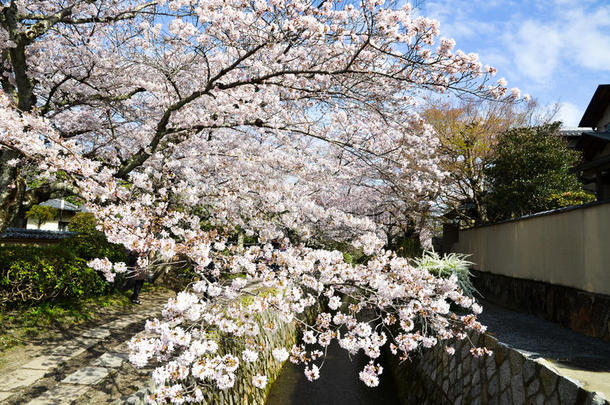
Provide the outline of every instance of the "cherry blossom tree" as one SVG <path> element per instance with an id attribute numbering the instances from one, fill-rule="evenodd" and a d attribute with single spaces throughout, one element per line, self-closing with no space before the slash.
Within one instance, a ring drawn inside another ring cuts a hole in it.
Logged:
<path id="1" fill-rule="evenodd" d="M 373 362 L 360 373 L 364 383 L 375 386 L 382 368 L 374 362 L 384 344 L 403 358 L 415 349 L 466 336 L 466 329 L 482 330 L 474 315 L 455 315 L 450 309 L 450 302 L 476 313 L 481 309 L 459 289 L 455 278 L 438 278 L 383 249 L 382 232 L 368 216 L 385 206 L 407 215 L 411 207 L 428 204 L 445 174 L 438 168 L 436 135 L 414 108 L 425 94 L 450 92 L 496 98 L 506 94 L 506 80 L 491 81 L 496 69 L 481 64 L 477 55 L 455 50 L 452 39 L 439 38 L 439 22 L 413 14 L 409 5 L 398 8 L 379 0 L 343 1 L 182 0 L 147 2 L 132 0 L 13 0 L 1 6 L 2 92 L 0 99 L 0 230 L 4 229 L 22 208 L 54 195 L 76 194 L 98 218 L 108 239 L 138 254 L 138 267 L 152 267 L 165 262 L 187 262 L 205 278 L 167 304 L 164 320 L 151 322 L 147 328 L 160 337 L 134 342 L 133 362 L 141 366 L 153 358 L 170 362 L 155 371 L 159 403 L 179 396 L 196 402 L 201 385 L 230 388 L 241 363 L 236 354 L 221 358 L 208 334 L 212 327 L 239 338 L 258 331 L 247 318 L 263 308 L 273 308 L 288 322 L 321 299 L 328 301 L 329 310 L 320 314 L 313 325 L 305 325 L 305 344 L 327 346 L 334 338 L 350 353 L 363 349 Z M 308 378 L 316 379 L 324 352 L 304 346 L 274 349 L 275 358 L 304 362 Z M 277 292 L 272 296 L 255 296 L 252 304 L 232 306 L 230 312 L 216 303 L 218 297 L 230 298 L 242 293 L 246 285 L 259 282 Z M 358 267 L 345 263 L 340 252 L 323 250 L 325 241 L 349 241 L 372 258 Z M 132 271 L 126 265 L 99 258 L 90 264 L 112 279 L 117 272 Z M 244 249 L 233 237 L 237 233 L 255 238 L 258 244 Z M 230 283 L 219 281 L 226 272 L 244 276 Z M 256 353 L 252 347 L 242 354 L 242 361 L 255 361 Z M 289 248 L 275 252 L 270 242 L 282 240 Z M 371 310 L 377 315 L 366 323 L 359 314 Z M 351 297 L 351 305 L 340 305 L 342 297 Z M 263 374 L 255 382 L 265 387 Z"/>

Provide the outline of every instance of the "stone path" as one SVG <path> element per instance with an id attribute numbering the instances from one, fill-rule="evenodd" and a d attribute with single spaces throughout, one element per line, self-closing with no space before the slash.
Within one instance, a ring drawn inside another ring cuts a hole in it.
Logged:
<path id="1" fill-rule="evenodd" d="M 146 319 L 157 316 L 167 300 L 173 293 L 166 291 L 157 291 L 144 294 L 141 298 L 142 305 L 133 307 L 117 319 L 75 334 L 67 338 L 41 346 L 27 346 L 33 354 L 18 364 L 6 364 L 7 371 L 0 369 L 0 403 L 10 405 L 22 404 L 41 405 L 69 404 L 84 396 L 89 398 L 76 403 L 112 402 L 121 397 L 129 395 L 138 388 L 133 380 L 141 380 L 149 378 L 148 372 L 140 373 L 127 363 L 128 353 L 127 343 L 131 337 L 142 330 Z M 115 384 L 121 373 L 128 374 L 127 384 Z"/>
<path id="2" fill-rule="evenodd" d="M 551 369 L 560 375 L 576 381 L 586 390 L 599 393 L 606 399 L 610 399 L 610 343 L 597 338 L 590 337 L 537 317 L 508 310 L 487 302 L 483 302 L 484 311 L 479 317 L 481 322 L 488 327 L 488 332 L 502 342 L 517 350 L 525 356 L 538 362 Z"/>

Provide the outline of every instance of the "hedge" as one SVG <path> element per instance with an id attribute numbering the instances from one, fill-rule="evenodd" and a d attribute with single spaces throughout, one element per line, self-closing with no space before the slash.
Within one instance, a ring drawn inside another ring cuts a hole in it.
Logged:
<path id="1" fill-rule="evenodd" d="M 0 247 L 0 303 L 9 304 L 99 295 L 107 293 L 113 288 L 97 272 L 87 266 L 87 260 L 79 257 L 71 250 L 63 246 L 38 247 L 20 246 Z"/>

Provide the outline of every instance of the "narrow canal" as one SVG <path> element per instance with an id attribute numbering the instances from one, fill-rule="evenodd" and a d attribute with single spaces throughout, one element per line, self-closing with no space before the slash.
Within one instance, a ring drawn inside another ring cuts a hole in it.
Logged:
<path id="1" fill-rule="evenodd" d="M 400 404 L 390 371 L 385 367 L 379 387 L 369 388 L 358 378 L 358 374 L 367 363 L 367 357 L 362 354 L 349 358 L 347 351 L 341 349 L 335 341 L 329 348 L 327 360 L 320 372 L 320 378 L 313 382 L 309 382 L 304 375 L 302 366 L 297 366 L 287 361 L 279 376 L 274 382 L 267 400 L 266 405 L 396 405 Z"/>

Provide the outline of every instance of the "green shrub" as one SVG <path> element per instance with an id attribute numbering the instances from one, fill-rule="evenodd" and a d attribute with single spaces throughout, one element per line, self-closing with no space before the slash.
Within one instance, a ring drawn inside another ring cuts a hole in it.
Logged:
<path id="1" fill-rule="evenodd" d="M 486 174 L 490 189 L 486 199 L 488 218 L 493 221 L 500 221 L 553 209 L 566 205 L 571 205 L 572 201 L 565 201 L 557 196 L 582 195 L 582 185 L 577 176 L 571 169 L 579 160 L 579 153 L 569 149 L 566 144 L 557 134 L 559 122 L 535 127 L 510 129 L 499 136 L 496 152 L 496 156 Z"/>
<path id="2" fill-rule="evenodd" d="M 87 260 L 78 256 L 71 250 L 63 246 L 38 247 L 28 246 L 9 246 L 0 248 L 0 303 L 11 304 L 101 295 L 109 292 L 113 288 L 97 272 L 87 266 Z"/>
<path id="3" fill-rule="evenodd" d="M 584 191 L 574 191 L 570 192 L 567 192 L 550 195 L 550 202 L 553 206 L 558 208 L 562 207 L 575 206 L 584 204 L 592 202 L 596 200 L 595 195 Z"/>
<path id="4" fill-rule="evenodd" d="M 125 248 L 121 245 L 109 243 L 104 234 L 96 229 L 97 221 L 92 213 L 85 213 L 81 212 L 76 214 L 71 220 L 68 225 L 68 229 L 73 232 L 77 232 L 77 235 L 63 240 L 58 245 L 72 251 L 76 256 L 87 261 L 96 258 L 106 257 L 113 262 L 127 262 L 127 253 Z"/>

